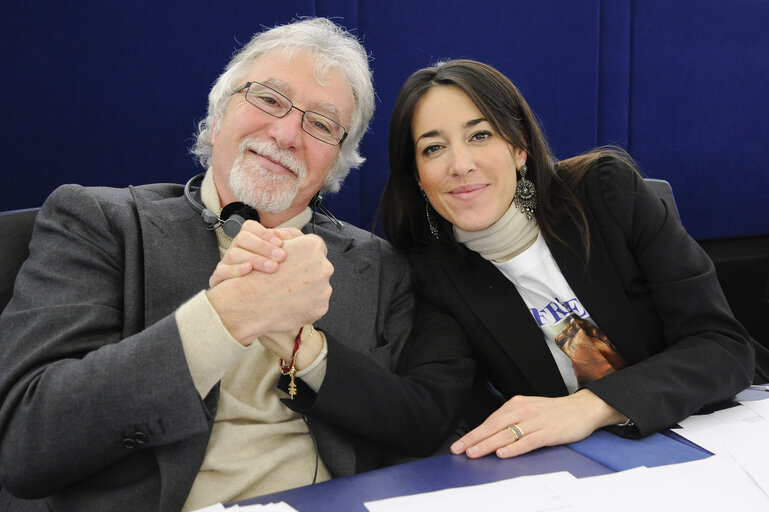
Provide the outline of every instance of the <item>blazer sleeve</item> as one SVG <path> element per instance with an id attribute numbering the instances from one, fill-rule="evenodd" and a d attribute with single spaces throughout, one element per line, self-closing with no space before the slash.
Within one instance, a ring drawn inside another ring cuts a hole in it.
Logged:
<path id="1" fill-rule="evenodd" d="M 457 425 L 471 388 L 475 363 L 463 332 L 443 313 L 426 303 L 416 303 L 411 272 L 404 256 L 384 243 L 380 254 L 382 274 L 375 301 L 381 305 L 376 322 L 378 339 L 373 342 L 342 340 L 329 336 L 328 364 L 325 379 L 316 396 L 301 389 L 295 401 L 284 400 L 289 407 L 336 425 L 400 454 L 423 456 L 433 453 Z M 355 323 L 355 312 L 350 312 L 350 322 Z"/>
<path id="2" fill-rule="evenodd" d="M 642 354 L 632 365 L 588 385 L 589 389 L 632 420 L 642 436 L 670 426 L 696 412 L 705 405 L 729 399 L 751 383 L 754 372 L 754 351 L 747 332 L 734 318 L 718 282 L 713 263 L 660 200 L 648 188 L 639 174 L 621 162 L 603 159 L 585 178 L 584 187 L 587 202 L 616 273 L 620 277 L 627 296 L 632 298 L 635 316 L 645 339 L 645 347 L 625 347 L 626 351 Z M 608 334 L 621 350 L 625 341 L 619 333 Z M 648 325 L 660 326 L 649 330 Z"/>
<path id="3" fill-rule="evenodd" d="M 54 192 L 38 214 L 28 258 L 17 277 L 13 299 L 0 317 L 0 361 L 0 482 L 13 493 L 23 497 L 42 496 L 87 477 L 118 460 L 144 450 L 173 443 L 192 435 L 207 431 L 211 412 L 198 397 L 189 375 L 173 314 L 144 329 L 142 293 L 130 293 L 129 288 L 142 288 L 141 274 L 127 270 L 126 259 L 133 253 L 141 267 L 141 260 L 134 252 L 141 243 L 134 212 L 121 211 L 129 201 L 110 201 L 83 187 L 65 186 Z"/>

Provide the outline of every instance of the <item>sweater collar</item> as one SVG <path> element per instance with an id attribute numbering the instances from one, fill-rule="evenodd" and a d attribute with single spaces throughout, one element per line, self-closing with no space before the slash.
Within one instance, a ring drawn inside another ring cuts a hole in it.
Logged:
<path id="1" fill-rule="evenodd" d="M 501 218 L 486 228 L 476 231 L 466 231 L 453 225 L 454 237 L 469 249 L 481 255 L 484 259 L 499 262 L 504 262 L 519 254 L 531 246 L 537 238 L 540 231 L 535 217 L 528 221 L 525 215 L 513 202 Z"/>
<path id="2" fill-rule="evenodd" d="M 217 189 L 213 177 L 213 173 L 210 167 L 205 176 L 201 185 L 201 198 L 203 205 L 218 217 L 221 215 L 222 207 L 220 203 Z M 277 226 L 278 228 L 283 227 L 294 227 L 301 230 L 310 220 L 312 215 L 312 211 L 308 206 L 296 216 Z M 222 229 L 217 229 L 215 232 L 217 237 L 218 245 L 223 249 L 228 249 L 231 244 L 232 239 L 226 235 Z"/>

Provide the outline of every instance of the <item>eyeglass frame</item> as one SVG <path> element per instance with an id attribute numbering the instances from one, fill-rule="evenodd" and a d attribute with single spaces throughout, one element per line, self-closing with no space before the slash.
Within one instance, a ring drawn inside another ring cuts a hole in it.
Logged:
<path id="1" fill-rule="evenodd" d="M 332 146 L 340 146 L 348 136 L 348 131 L 344 126 L 325 115 L 312 110 L 303 110 L 295 106 L 292 101 L 283 94 L 269 86 L 263 83 L 256 81 L 249 81 L 244 84 L 236 88 L 232 94 L 236 94 L 246 89 L 244 96 L 247 102 L 264 113 L 276 118 L 281 119 L 287 116 L 293 108 L 302 113 L 302 117 L 300 126 L 303 131 L 315 139 Z M 269 90 L 283 98 L 289 103 L 290 107 L 281 117 L 265 110 L 259 106 L 248 100 L 248 91 L 254 83 Z M 340 139 L 337 143 L 332 143 L 322 139 L 314 135 L 304 128 L 305 116 L 309 112 L 328 120 L 343 129 L 343 133 Z"/>

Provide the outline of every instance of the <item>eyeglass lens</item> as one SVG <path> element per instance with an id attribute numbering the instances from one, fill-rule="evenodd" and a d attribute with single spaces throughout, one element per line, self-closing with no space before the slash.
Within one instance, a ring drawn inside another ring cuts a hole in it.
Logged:
<path id="1" fill-rule="evenodd" d="M 246 93 L 247 100 L 253 105 L 271 115 L 280 118 L 288 114 L 292 108 L 296 108 L 289 99 L 271 88 L 257 82 L 252 82 Z M 302 120 L 302 127 L 305 132 L 322 141 L 334 145 L 339 144 L 345 134 L 345 128 L 327 117 L 314 111 L 303 111 L 296 109 L 303 113 Z"/>

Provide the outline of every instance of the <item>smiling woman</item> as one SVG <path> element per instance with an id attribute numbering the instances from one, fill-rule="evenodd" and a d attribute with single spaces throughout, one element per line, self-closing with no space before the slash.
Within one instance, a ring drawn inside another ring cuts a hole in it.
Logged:
<path id="1" fill-rule="evenodd" d="M 579 441 L 600 427 L 608 427 L 624 435 L 643 436 L 670 426 L 708 404 L 728 399 L 755 380 L 768 381 L 767 368 L 755 368 L 755 351 L 767 362 L 765 349 L 754 342 L 730 312 L 707 254 L 688 235 L 675 215 L 648 189 L 630 157 L 619 149 L 604 148 L 556 163 L 532 112 L 514 84 L 495 69 L 476 61 L 456 60 L 417 71 L 404 83 L 393 109 L 389 140 L 390 172 L 380 206 L 385 230 L 395 245 L 408 252 L 422 299 L 443 311 L 470 338 L 486 387 L 505 399 L 469 418 L 471 425 L 481 424 L 452 445 L 452 451 L 476 458 L 495 451 L 499 457 L 515 456 L 543 446 Z M 472 405 L 490 402 L 479 394 Z"/>
<path id="2" fill-rule="evenodd" d="M 416 163 L 420 186 L 437 212 L 454 225 L 469 231 L 486 228 L 502 216 L 512 202 L 516 184 L 516 172 L 526 163 L 526 153 L 522 149 L 513 147 L 500 136 L 467 95 L 455 86 L 434 87 L 427 92 L 418 104 L 413 117 L 412 128 L 415 138 Z"/>

